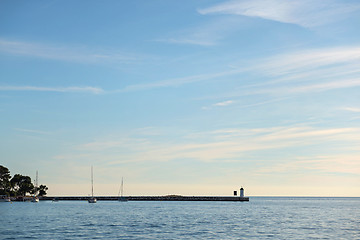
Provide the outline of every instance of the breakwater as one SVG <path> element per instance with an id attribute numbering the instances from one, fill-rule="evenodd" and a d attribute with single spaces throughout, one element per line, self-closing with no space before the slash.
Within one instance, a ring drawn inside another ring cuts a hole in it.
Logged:
<path id="1" fill-rule="evenodd" d="M 226 196 L 128 196 L 126 197 L 122 197 L 128 201 L 230 201 L 235 202 L 239 201 L 241 202 L 245 201 L 249 201 L 249 197 Z M 86 196 L 55 196 L 51 197 L 47 196 L 45 197 L 41 197 L 40 200 L 46 200 L 50 201 L 55 199 L 61 201 L 86 201 L 90 198 Z M 95 198 L 99 201 L 118 201 L 120 197 L 114 196 L 96 196 Z"/>

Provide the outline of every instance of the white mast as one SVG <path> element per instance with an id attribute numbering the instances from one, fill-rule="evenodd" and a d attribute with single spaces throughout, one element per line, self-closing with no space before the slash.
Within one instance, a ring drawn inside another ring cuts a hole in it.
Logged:
<path id="1" fill-rule="evenodd" d="M 34 195 L 31 201 L 34 202 L 39 202 L 39 198 L 37 197 L 38 187 L 38 171 L 36 171 L 36 178 L 34 182 Z"/>
<path id="2" fill-rule="evenodd" d="M 89 203 L 96 203 L 97 199 L 96 201 L 96 197 L 95 199 L 94 196 L 93 192 L 94 194 L 93 183 L 93 166 L 91 166 L 91 198 L 89 199 L 88 200 Z"/>
<path id="3" fill-rule="evenodd" d="M 121 186 L 119 190 L 119 195 L 118 193 L 119 197 L 118 200 L 122 202 L 126 202 L 128 200 L 124 197 L 123 196 L 123 178 L 122 176 L 121 185 Z"/>
<path id="4" fill-rule="evenodd" d="M 121 187 L 121 197 L 123 197 L 123 178 L 122 176 Z"/>
<path id="5" fill-rule="evenodd" d="M 123 178 L 122 176 L 121 184 L 118 195 L 119 197 L 123 197 Z"/>
<path id="6" fill-rule="evenodd" d="M 38 171 L 36 171 L 35 187 L 34 196 L 38 195 L 37 194 L 38 188 Z"/>
<path id="7" fill-rule="evenodd" d="M 91 178 L 92 192 L 92 199 L 94 197 L 93 194 L 93 166 L 91 166 Z"/>

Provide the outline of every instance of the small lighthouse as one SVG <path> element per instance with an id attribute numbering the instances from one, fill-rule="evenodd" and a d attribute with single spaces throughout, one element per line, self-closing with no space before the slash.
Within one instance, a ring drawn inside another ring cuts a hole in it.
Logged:
<path id="1" fill-rule="evenodd" d="M 244 198 L 244 189 L 242 186 L 240 189 L 240 198 Z"/>

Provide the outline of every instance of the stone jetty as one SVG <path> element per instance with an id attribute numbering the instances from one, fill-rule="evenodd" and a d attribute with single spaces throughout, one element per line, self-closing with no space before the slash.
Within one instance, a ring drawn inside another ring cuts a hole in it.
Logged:
<path id="1" fill-rule="evenodd" d="M 187 196 L 171 195 L 166 196 L 132 196 L 122 197 L 129 201 L 227 201 L 238 202 L 249 201 L 249 197 L 227 196 Z M 87 196 L 47 196 L 45 197 L 41 197 L 40 200 L 46 200 L 50 201 L 55 199 L 59 201 L 86 201 L 90 198 Z M 93 196 L 99 201 L 118 201 L 120 197 L 114 196 Z"/>

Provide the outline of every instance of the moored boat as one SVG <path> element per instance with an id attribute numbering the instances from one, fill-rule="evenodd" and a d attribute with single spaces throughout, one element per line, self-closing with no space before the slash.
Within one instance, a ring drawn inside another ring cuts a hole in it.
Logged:
<path id="1" fill-rule="evenodd" d="M 33 196 L 33 199 L 32 197 L 31 202 L 39 202 L 39 198 L 37 196 Z"/>
<path id="2" fill-rule="evenodd" d="M 88 202 L 91 203 L 96 203 L 97 201 L 97 200 L 94 196 L 93 191 L 94 193 L 93 188 L 93 167 L 91 167 L 91 180 L 92 190 L 92 194 L 91 198 L 88 199 Z"/>
<path id="3" fill-rule="evenodd" d="M 118 201 L 123 202 L 127 202 L 128 201 L 126 197 L 123 196 L 123 179 L 122 177 L 121 186 L 119 192 L 118 196 L 119 194 Z"/>
<path id="4" fill-rule="evenodd" d="M 36 177 L 34 189 L 34 194 L 31 200 L 31 202 L 39 202 L 39 199 L 37 193 L 38 195 L 38 171 L 36 171 Z"/>

